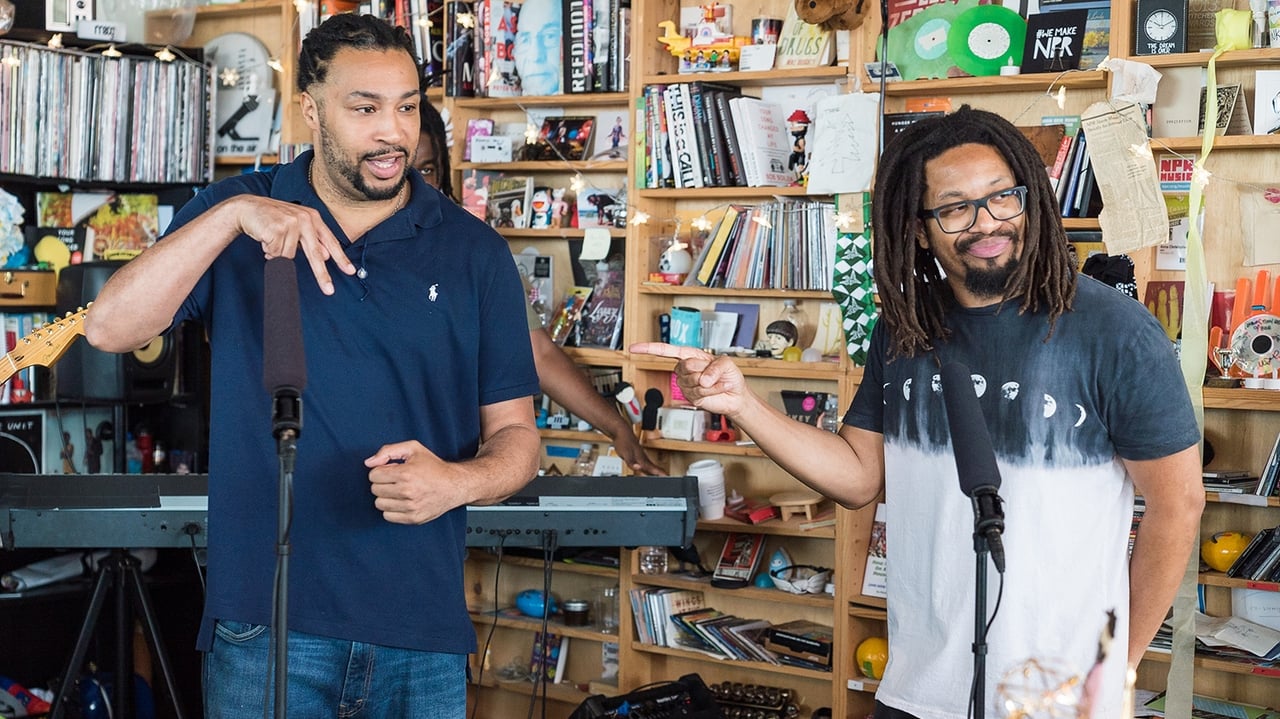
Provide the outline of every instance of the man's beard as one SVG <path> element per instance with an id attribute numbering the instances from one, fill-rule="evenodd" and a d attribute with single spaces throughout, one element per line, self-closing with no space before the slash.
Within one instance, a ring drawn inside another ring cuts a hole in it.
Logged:
<path id="1" fill-rule="evenodd" d="M 411 170 L 408 161 L 412 154 L 403 147 L 390 147 L 382 151 L 364 154 L 356 163 L 351 163 L 341 156 L 337 147 L 330 139 L 326 131 L 322 127 L 321 132 L 322 146 L 327 166 L 336 171 L 351 184 L 353 188 L 369 201 L 383 201 L 393 199 L 401 193 L 407 178 L 407 173 Z M 360 163 L 392 152 L 400 152 L 406 159 L 404 172 L 394 186 L 384 189 L 370 187 L 360 172 Z"/>
<path id="2" fill-rule="evenodd" d="M 966 265 L 964 283 L 965 289 L 975 297 L 987 299 L 1002 299 L 1006 294 L 1008 281 L 1010 277 L 1019 266 L 1019 257 L 1013 256 L 1004 265 L 975 267 Z M 1009 233 L 995 233 L 1007 237 L 1016 243 L 1016 237 Z"/>

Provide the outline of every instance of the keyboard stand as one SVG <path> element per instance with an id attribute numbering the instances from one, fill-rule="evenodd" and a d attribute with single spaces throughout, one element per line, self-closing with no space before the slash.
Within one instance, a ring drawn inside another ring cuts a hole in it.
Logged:
<path id="1" fill-rule="evenodd" d="M 176 719 L 184 719 L 174 675 L 159 633 L 158 623 L 143 579 L 139 560 L 125 549 L 114 549 L 99 562 L 92 597 L 72 655 L 59 685 L 51 710 L 50 719 L 63 719 L 67 696 L 75 686 L 106 597 L 108 587 L 115 590 L 115 616 L 117 627 L 115 687 L 112 696 L 112 717 L 130 717 L 130 693 L 133 687 L 132 656 L 132 618 L 128 609 L 130 605 L 143 623 L 143 627 L 171 698 Z"/>

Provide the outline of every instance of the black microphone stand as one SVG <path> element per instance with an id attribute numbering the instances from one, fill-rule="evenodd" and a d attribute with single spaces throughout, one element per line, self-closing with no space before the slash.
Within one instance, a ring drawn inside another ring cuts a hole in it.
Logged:
<path id="1" fill-rule="evenodd" d="M 987 573 L 988 557 L 992 558 L 998 572 L 1003 574 L 1005 568 L 1004 555 L 1001 537 L 1004 527 L 1004 516 L 999 495 L 991 485 L 976 488 L 971 498 L 974 512 L 975 589 L 974 636 L 972 650 L 974 656 L 972 700 L 972 718 L 981 719 L 985 716 L 985 675 L 987 651 Z"/>
<path id="2" fill-rule="evenodd" d="M 274 648 L 274 718 L 285 719 L 287 715 L 287 681 L 288 649 L 287 644 L 288 564 L 290 549 L 290 532 L 292 517 L 292 487 L 297 445 L 302 423 L 302 404 L 299 390 L 289 385 L 275 388 L 273 399 L 273 435 L 276 439 L 279 468 L 278 485 L 278 519 L 276 553 L 276 572 L 272 627 L 272 640 Z"/>

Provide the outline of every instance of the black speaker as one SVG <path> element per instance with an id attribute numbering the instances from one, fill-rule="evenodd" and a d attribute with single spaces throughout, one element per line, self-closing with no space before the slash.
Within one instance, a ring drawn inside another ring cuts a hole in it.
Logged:
<path id="1" fill-rule="evenodd" d="M 177 385 L 178 353 L 176 338 L 164 334 L 133 352 L 119 354 L 103 352 L 93 348 L 82 340 L 75 342 L 53 368 L 57 397 L 62 399 L 119 401 L 135 403 L 164 402 L 173 396 Z M 93 301 L 107 280 L 124 262 L 108 261 L 69 265 L 59 272 L 56 297 L 58 314 L 73 312 Z M 86 322 L 92 322 L 91 307 Z"/>

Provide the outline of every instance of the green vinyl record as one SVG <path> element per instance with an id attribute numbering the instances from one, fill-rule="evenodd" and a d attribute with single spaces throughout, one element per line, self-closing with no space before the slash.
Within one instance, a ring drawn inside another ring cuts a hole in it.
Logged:
<path id="1" fill-rule="evenodd" d="M 1021 65 L 1027 23 L 1017 12 L 998 5 L 981 5 L 965 11 L 959 15 L 951 25 L 947 40 L 948 53 L 956 66 L 973 76 L 998 76 L 1001 67 L 1011 64 L 1016 67 Z"/>
<path id="2" fill-rule="evenodd" d="M 950 28 L 955 19 L 969 8 L 977 7 L 976 0 L 960 0 L 954 3 L 945 0 L 924 8 L 890 29 L 888 36 L 889 53 L 887 59 L 895 64 L 904 80 L 946 78 L 953 62 L 948 51 Z"/>

